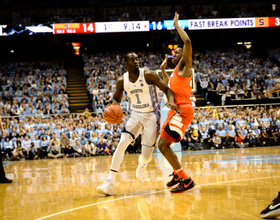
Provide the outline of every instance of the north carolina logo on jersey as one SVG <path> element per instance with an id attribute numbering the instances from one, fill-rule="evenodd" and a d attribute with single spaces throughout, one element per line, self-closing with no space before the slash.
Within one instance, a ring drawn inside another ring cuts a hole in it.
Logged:
<path id="1" fill-rule="evenodd" d="M 129 74 L 127 71 L 124 75 L 124 89 L 126 92 L 129 99 L 130 97 L 130 103 L 132 111 L 141 112 L 151 112 L 155 110 L 153 107 L 157 105 L 158 99 L 158 95 L 154 85 L 149 85 L 145 80 L 145 78 L 144 69 L 140 68 L 139 71 L 139 76 L 137 81 L 133 83 L 129 81 Z"/>

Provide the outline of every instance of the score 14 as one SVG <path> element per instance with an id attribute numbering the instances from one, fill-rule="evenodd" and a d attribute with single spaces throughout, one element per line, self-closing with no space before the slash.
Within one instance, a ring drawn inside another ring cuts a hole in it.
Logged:
<path id="1" fill-rule="evenodd" d="M 86 33 L 91 32 L 91 33 L 95 32 L 94 23 L 84 23 L 83 25 L 82 23 L 84 33 Z"/>

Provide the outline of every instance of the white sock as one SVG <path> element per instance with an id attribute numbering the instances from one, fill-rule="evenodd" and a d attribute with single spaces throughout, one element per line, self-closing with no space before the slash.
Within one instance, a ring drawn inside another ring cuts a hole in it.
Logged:
<path id="1" fill-rule="evenodd" d="M 116 150 L 114 153 L 112 160 L 111 166 L 111 170 L 118 171 L 120 165 L 123 160 L 125 151 L 129 145 L 132 141 L 133 139 L 131 135 L 127 133 L 123 132 L 121 136 L 121 138 Z"/>
<path id="2" fill-rule="evenodd" d="M 154 147 L 153 147 L 142 145 L 142 162 L 141 160 L 142 165 L 146 165 L 152 160 L 152 156 L 154 149 Z"/>
<path id="3" fill-rule="evenodd" d="M 109 177 L 108 178 L 112 181 L 110 182 L 115 183 L 117 174 L 117 172 L 111 171 L 109 173 Z"/>

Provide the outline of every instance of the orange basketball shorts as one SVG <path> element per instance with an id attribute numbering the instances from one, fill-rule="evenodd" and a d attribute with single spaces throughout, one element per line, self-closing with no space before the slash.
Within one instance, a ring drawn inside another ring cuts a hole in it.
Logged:
<path id="1" fill-rule="evenodd" d="M 161 132 L 160 138 L 163 138 L 171 142 L 171 143 L 176 142 L 180 142 L 180 141 L 183 137 L 188 126 L 192 121 L 194 116 L 194 110 L 192 106 L 193 105 L 186 104 L 188 105 L 179 105 L 181 106 L 177 108 L 180 109 L 180 114 L 175 112 L 176 111 L 170 110 L 168 112 L 167 117 L 162 127 Z"/>

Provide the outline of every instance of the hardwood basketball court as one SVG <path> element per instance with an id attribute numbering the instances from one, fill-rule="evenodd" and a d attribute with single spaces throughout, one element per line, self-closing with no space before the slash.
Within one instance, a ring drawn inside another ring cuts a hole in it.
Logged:
<path id="1" fill-rule="evenodd" d="M 248 220 L 260 219 L 259 214 L 277 195 L 280 190 L 280 147 L 275 147 L 262 148 L 183 152 L 178 154 L 186 173 L 190 175 L 198 186 L 185 193 L 179 194 L 170 194 L 169 189 L 165 187 L 165 183 L 171 178 L 167 176 L 172 173 L 171 167 L 161 154 L 154 154 L 154 158 L 147 168 L 148 173 L 146 181 L 137 181 L 135 175 L 139 155 L 126 155 L 120 169 L 115 187 L 114 196 L 104 197 L 96 193 L 95 189 L 107 178 L 111 160 L 111 156 L 31 161 L 23 161 L 11 163 L 5 166 L 7 177 L 13 179 L 13 184 L 0 184 L 0 219 L 60 219 L 67 220 L 98 219 L 111 220 L 132 219 L 189 219 L 214 220 L 244 219 Z"/>

